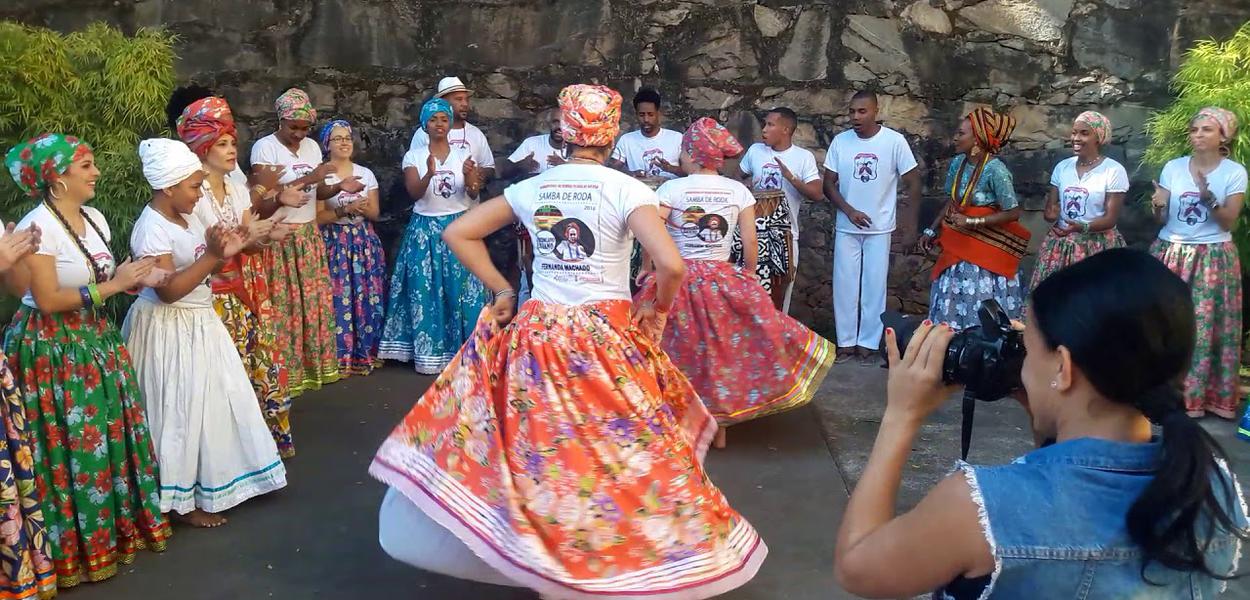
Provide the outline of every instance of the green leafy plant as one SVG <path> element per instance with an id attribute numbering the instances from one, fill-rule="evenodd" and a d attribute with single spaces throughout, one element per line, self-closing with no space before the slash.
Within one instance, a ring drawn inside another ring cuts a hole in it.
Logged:
<path id="1" fill-rule="evenodd" d="M 44 132 L 58 132 L 77 136 L 92 146 L 101 175 L 92 205 L 105 215 L 112 231 L 112 251 L 120 259 L 129 255 L 130 228 L 152 193 L 143 176 L 136 149 L 140 139 L 165 134 L 164 107 L 174 85 L 174 36 L 161 30 L 141 29 L 131 36 L 102 23 L 93 24 L 82 31 L 67 34 L 9 22 L 0 22 L 0 153 L 6 153 L 14 144 Z M 0 178 L 0 215 L 6 222 L 18 219 L 36 203 L 21 192 L 7 174 Z M 130 300 L 121 295 L 108 304 L 113 317 L 123 314 Z"/>
<path id="2" fill-rule="evenodd" d="M 1219 106 L 1235 113 L 1241 126 L 1236 137 L 1230 144 L 1230 159 L 1250 166 L 1250 56 L 1250 23 L 1246 23 L 1230 39 L 1223 41 L 1208 40 L 1200 42 L 1187 52 L 1183 62 L 1173 79 L 1172 87 L 1177 96 L 1174 102 L 1164 110 L 1153 115 L 1148 124 L 1151 142 L 1143 161 L 1156 172 L 1167 161 L 1189 153 L 1188 130 L 1190 118 L 1205 106 Z M 1250 215 L 1243 211 L 1234 234 L 1243 268 L 1250 267 Z"/>

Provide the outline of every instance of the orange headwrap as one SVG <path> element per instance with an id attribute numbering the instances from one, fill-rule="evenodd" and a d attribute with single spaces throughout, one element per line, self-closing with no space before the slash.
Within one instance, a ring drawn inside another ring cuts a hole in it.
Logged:
<path id="1" fill-rule="evenodd" d="M 970 113 L 966 118 L 970 121 L 974 136 L 983 149 L 992 154 L 998 153 L 1009 139 L 1016 126 L 1016 119 L 1008 115 L 997 113 L 991 109 L 984 107 L 980 107 Z"/>
<path id="2" fill-rule="evenodd" d="M 601 85 L 577 84 L 566 87 L 559 93 L 558 104 L 561 110 L 561 118 L 563 137 L 565 141 L 571 144 L 587 147 L 599 147 L 612 145 L 618 134 L 622 100 L 620 93 Z"/>

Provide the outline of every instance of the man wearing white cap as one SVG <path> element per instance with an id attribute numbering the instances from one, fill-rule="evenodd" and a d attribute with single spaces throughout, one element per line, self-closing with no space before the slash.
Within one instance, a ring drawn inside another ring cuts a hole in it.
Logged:
<path id="1" fill-rule="evenodd" d="M 445 99 L 452 107 L 455 113 L 451 129 L 448 135 L 448 141 L 451 146 L 469 154 L 476 167 L 485 171 L 484 175 L 488 180 L 493 174 L 495 163 L 487 138 L 480 129 L 467 121 L 470 109 L 469 98 L 473 92 L 456 76 L 441 78 L 434 97 Z M 410 144 L 410 151 L 428 146 L 429 138 L 423 127 L 418 126 Z"/>

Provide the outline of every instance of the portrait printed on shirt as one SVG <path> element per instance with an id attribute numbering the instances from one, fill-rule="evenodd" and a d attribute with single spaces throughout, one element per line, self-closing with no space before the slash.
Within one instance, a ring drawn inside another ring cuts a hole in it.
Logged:
<path id="1" fill-rule="evenodd" d="M 598 283 L 604 281 L 604 266 L 598 261 L 591 260 L 596 249 L 602 183 L 597 182 L 551 181 L 538 188 L 539 208 L 534 212 L 533 221 L 536 231 L 534 240 L 535 268 L 554 280 L 575 283 Z"/>
<path id="2" fill-rule="evenodd" d="M 1086 206 L 1089 195 L 1088 190 L 1084 188 L 1075 186 L 1065 188 L 1062 197 L 1062 212 L 1067 220 L 1075 220 L 1085 215 L 1086 211 Z"/>
<path id="3" fill-rule="evenodd" d="M 679 210 L 673 210 L 669 217 L 669 227 L 680 234 L 674 236 L 680 249 L 687 250 L 709 249 L 719 247 L 728 237 L 731 223 L 736 222 L 739 208 L 733 204 L 733 194 L 727 190 L 713 189 L 702 190 L 689 188 L 684 194 L 682 204 L 686 208 Z"/>
<path id="4" fill-rule="evenodd" d="M 1206 222 L 1209 218 L 1209 210 L 1201 201 L 1201 195 L 1197 192 L 1186 192 L 1180 195 L 1178 202 L 1178 220 L 1191 226 L 1194 226 Z"/>
<path id="5" fill-rule="evenodd" d="M 876 154 L 868 152 L 862 152 L 855 155 L 853 162 L 854 173 L 853 178 L 858 180 L 863 183 L 876 180 L 878 175 L 878 164 L 879 160 Z"/>

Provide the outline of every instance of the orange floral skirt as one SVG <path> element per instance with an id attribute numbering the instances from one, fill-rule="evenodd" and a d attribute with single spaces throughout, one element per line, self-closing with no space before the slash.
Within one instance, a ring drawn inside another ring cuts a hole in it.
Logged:
<path id="1" fill-rule="evenodd" d="M 530 300 L 502 331 L 484 310 L 473 335 L 377 452 L 369 472 L 401 493 L 505 577 L 545 595 L 562 598 L 602 598 L 697 599 L 722 594 L 752 579 L 768 551 L 759 536 L 710 481 L 701 461 L 717 425 L 688 382 L 658 347 L 630 323 L 630 302 L 619 300 L 569 307 Z"/>

